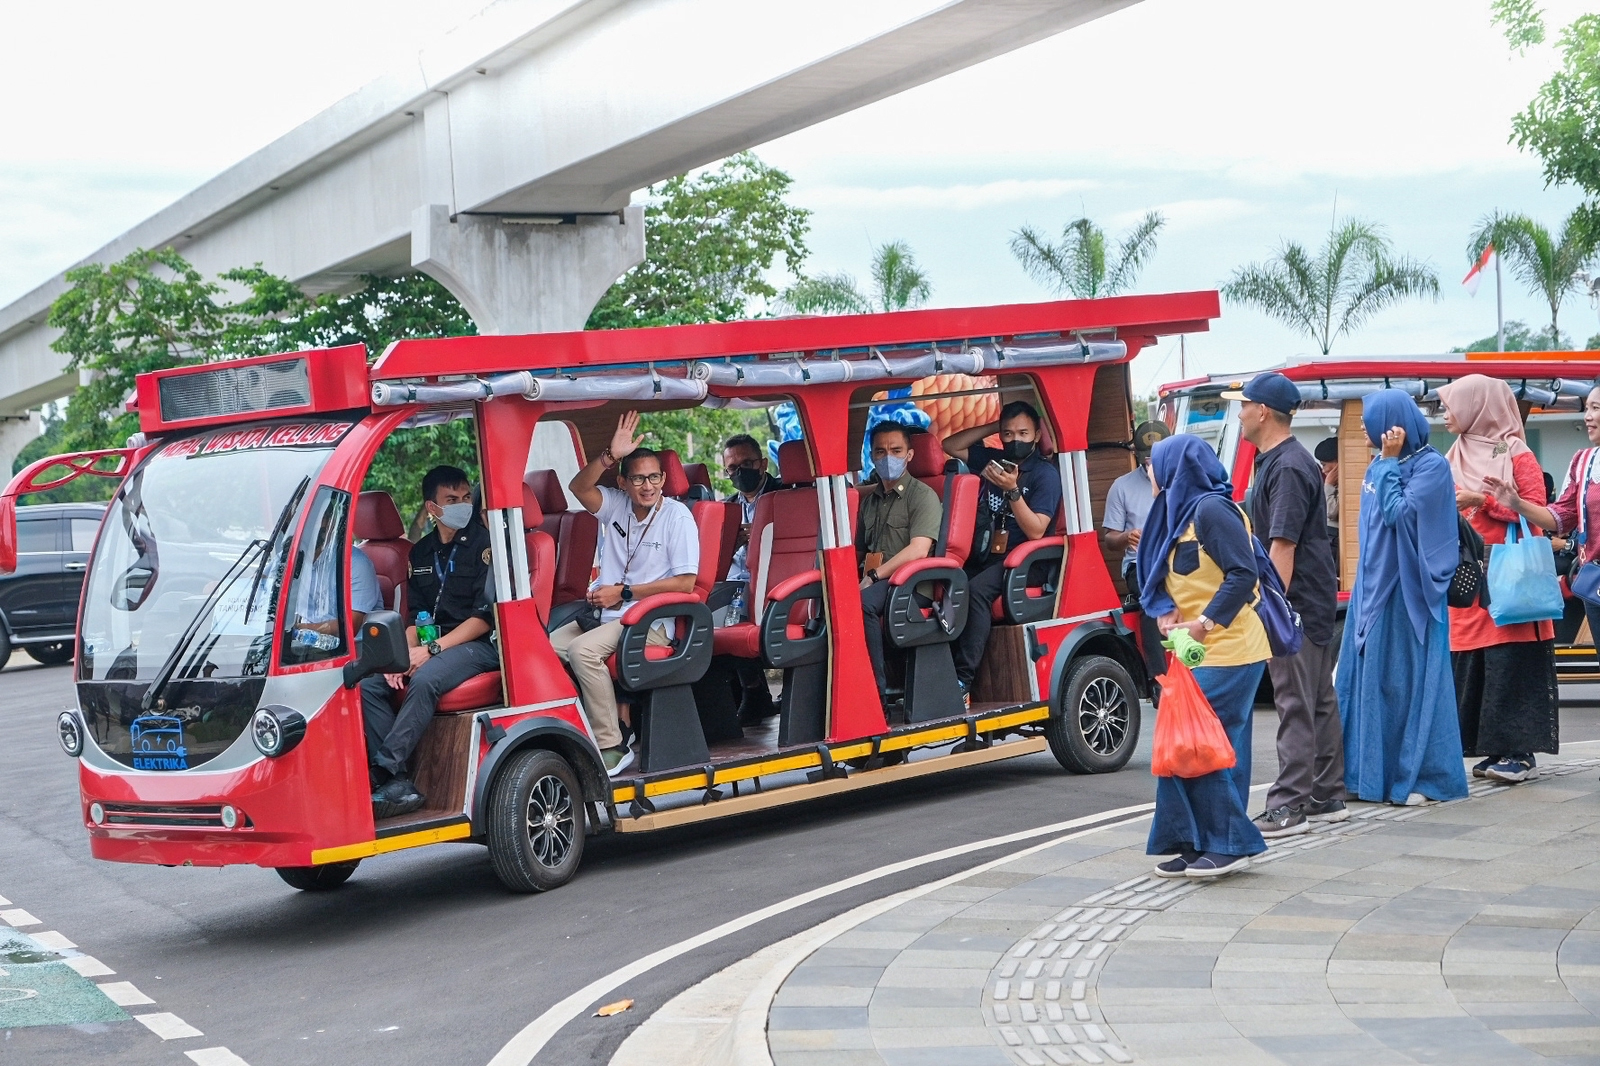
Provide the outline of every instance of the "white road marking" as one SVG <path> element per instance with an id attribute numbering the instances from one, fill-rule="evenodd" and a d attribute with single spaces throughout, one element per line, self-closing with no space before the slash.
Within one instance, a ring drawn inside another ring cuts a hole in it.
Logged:
<path id="1" fill-rule="evenodd" d="M 0 895 L 0 907 L 7 907 L 11 905 L 11 901 Z"/>
<path id="2" fill-rule="evenodd" d="M 187 1057 L 199 1066 L 249 1066 L 243 1059 L 225 1047 L 214 1047 L 184 1052 Z"/>
<path id="3" fill-rule="evenodd" d="M 77 945 L 59 932 L 54 930 L 29 934 L 30 938 L 41 945 L 52 950 L 75 949 Z"/>
<path id="4" fill-rule="evenodd" d="M 20 928 L 24 926 L 42 924 L 40 920 L 24 909 L 16 908 L 17 909 L 0 910 L 0 923 L 13 928 Z"/>
<path id="5" fill-rule="evenodd" d="M 163 1040 L 185 1039 L 205 1035 L 200 1031 L 168 1011 L 134 1016 L 136 1020 L 143 1024 Z"/>
<path id="6" fill-rule="evenodd" d="M 80 955 L 63 959 L 63 961 L 82 977 L 93 977 L 113 975 L 116 971 L 91 956 Z"/>
<path id="7" fill-rule="evenodd" d="M 124 1007 L 153 1004 L 155 1001 L 140 991 L 130 982 L 110 982 L 96 985 L 114 1004 Z"/>
<path id="8" fill-rule="evenodd" d="M 547 1010 L 516 1034 L 491 1060 L 489 1066 L 527 1066 L 553 1036 L 600 998 L 630 980 L 683 955 L 776 916 L 808 904 L 908 870 L 998 846 L 1045 836 L 1129 815 L 1153 811 L 1154 803 L 1145 803 L 981 840 L 885 865 L 809 891 L 749 913 L 657 951 L 617 969 L 576 991 Z"/>

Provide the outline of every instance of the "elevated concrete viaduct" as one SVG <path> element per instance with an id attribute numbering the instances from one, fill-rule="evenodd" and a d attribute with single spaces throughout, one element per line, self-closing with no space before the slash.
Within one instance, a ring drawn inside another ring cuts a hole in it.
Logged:
<path id="1" fill-rule="evenodd" d="M 486 333 L 578 329 L 609 284 L 644 256 L 643 215 L 630 194 L 653 183 L 1049 36 L 1136 2 L 1127 0 L 829 0 L 760 5 L 763 18 L 753 18 L 751 0 L 502 0 L 416 56 L 416 62 L 363 88 L 214 178 L 94 253 L 89 261 L 111 262 L 137 248 L 172 246 L 207 274 L 256 262 L 315 291 L 335 290 L 360 274 L 422 269 L 448 286 Z M 66 286 L 58 275 L 0 311 L 0 420 L 0 461 L 6 464 L 34 430 L 25 413 L 72 390 L 44 320 L 50 303 Z"/>

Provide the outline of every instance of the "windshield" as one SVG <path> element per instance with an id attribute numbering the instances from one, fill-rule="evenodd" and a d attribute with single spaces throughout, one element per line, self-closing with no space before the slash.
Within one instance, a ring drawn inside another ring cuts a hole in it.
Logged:
<path id="1" fill-rule="evenodd" d="M 307 490 L 350 423 L 291 423 L 209 433 L 164 444 L 127 479 L 112 502 L 87 583 L 81 627 L 79 678 L 88 681 L 155 681 L 252 677 L 266 674 L 285 560 L 299 511 L 310 494 Z"/>

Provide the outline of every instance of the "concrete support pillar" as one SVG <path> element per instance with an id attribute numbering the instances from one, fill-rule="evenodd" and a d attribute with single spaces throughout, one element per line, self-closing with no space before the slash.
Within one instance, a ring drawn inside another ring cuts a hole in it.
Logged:
<path id="1" fill-rule="evenodd" d="M 514 334 L 582 330 L 594 306 L 619 276 L 644 259 L 644 212 L 639 204 L 625 208 L 620 219 L 617 215 L 579 216 L 576 222 L 547 223 L 488 216 L 459 215 L 452 222 L 447 206 L 435 204 L 418 208 L 412 224 L 412 265 L 439 281 L 456 296 L 484 334 Z"/>
<path id="2" fill-rule="evenodd" d="M 3 474 L 3 481 L 8 482 L 12 476 L 12 467 L 19 452 L 27 445 L 39 437 L 42 430 L 42 420 L 39 412 L 35 411 L 17 415 L 0 415 L 0 470 Z"/>

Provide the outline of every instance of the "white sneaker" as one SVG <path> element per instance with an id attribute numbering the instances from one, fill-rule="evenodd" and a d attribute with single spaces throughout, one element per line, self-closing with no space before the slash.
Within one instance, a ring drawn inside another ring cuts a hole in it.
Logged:
<path id="1" fill-rule="evenodd" d="M 607 770 L 608 777 L 615 777 L 628 768 L 633 764 L 635 757 L 631 748 L 625 745 L 618 748 L 608 749 L 602 752 L 603 760 Z"/>

